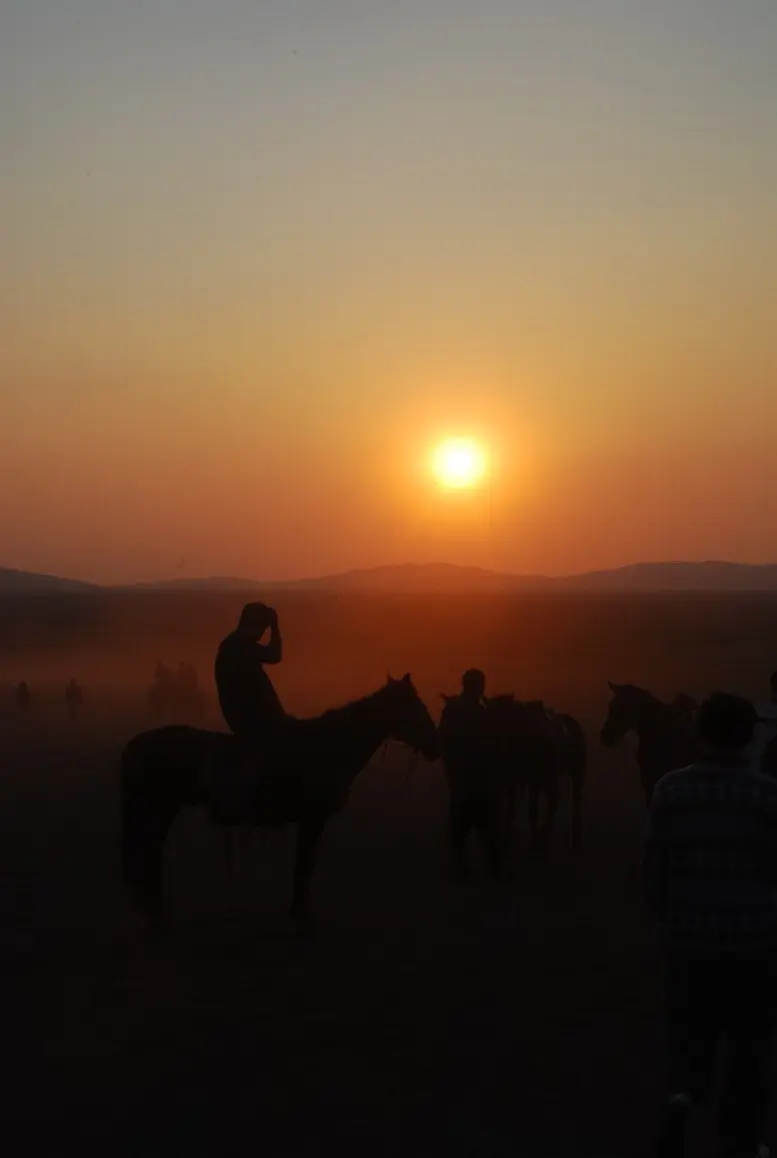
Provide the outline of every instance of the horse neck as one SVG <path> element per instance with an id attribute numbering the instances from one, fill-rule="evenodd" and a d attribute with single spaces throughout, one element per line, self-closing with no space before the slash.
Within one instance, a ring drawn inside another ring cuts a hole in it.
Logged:
<path id="1" fill-rule="evenodd" d="M 342 774 L 342 788 L 348 788 L 361 770 L 365 767 L 392 733 L 392 725 L 384 696 L 379 691 L 327 714 L 334 725 L 332 735 L 345 741 L 336 754 L 336 771 Z"/>
<path id="2" fill-rule="evenodd" d="M 635 730 L 639 739 L 641 748 L 648 749 L 656 747 L 666 747 L 667 743 L 671 743 L 680 739 L 679 730 L 676 726 L 678 720 L 670 705 L 665 704 L 658 700 L 652 698 L 644 701 Z"/>

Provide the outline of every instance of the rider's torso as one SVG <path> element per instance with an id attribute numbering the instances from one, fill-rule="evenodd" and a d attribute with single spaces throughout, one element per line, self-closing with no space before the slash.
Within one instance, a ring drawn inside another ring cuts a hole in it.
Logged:
<path id="1" fill-rule="evenodd" d="M 215 665 L 215 676 L 222 713 L 230 729 L 237 735 L 262 732 L 285 715 L 278 696 L 261 662 L 259 645 L 235 633 L 226 638 L 219 647 Z"/>

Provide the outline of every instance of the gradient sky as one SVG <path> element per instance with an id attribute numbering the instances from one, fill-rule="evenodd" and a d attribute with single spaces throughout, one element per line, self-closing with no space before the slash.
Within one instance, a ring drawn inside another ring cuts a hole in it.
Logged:
<path id="1" fill-rule="evenodd" d="M 777 560 L 777 4 L 770 0 L 185 0 L 3 0 L 0 20 L 0 564 L 104 581 L 220 573 L 282 578 L 389 562 L 445 559 L 522 571 L 566 572 L 664 557 Z M 490 484 L 476 494 L 441 494 L 426 469 L 430 450 L 447 433 L 482 437 L 494 458 Z"/>

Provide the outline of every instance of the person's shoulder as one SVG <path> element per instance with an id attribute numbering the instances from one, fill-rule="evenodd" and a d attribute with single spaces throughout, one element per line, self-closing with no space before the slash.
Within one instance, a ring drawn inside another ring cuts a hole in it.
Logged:
<path id="1" fill-rule="evenodd" d="M 237 632 L 231 632 L 220 643 L 218 649 L 218 654 L 224 656 L 238 655 L 246 653 L 250 651 L 252 647 L 251 641 L 242 636 Z"/>
<path id="2" fill-rule="evenodd" d="M 755 769 L 747 768 L 740 773 L 755 797 L 777 807 L 777 780 L 774 776 Z"/>
<path id="3" fill-rule="evenodd" d="M 668 772 L 659 779 L 653 790 L 651 804 L 655 805 L 683 791 L 695 779 L 699 769 L 693 764 L 685 767 Z"/>

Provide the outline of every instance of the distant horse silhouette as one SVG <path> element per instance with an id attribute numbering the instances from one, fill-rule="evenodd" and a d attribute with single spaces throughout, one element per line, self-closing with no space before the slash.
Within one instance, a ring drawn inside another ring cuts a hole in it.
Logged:
<path id="1" fill-rule="evenodd" d="M 656 783 L 668 772 L 687 766 L 694 759 L 695 745 L 693 730 L 695 702 L 690 696 L 678 696 L 672 704 L 662 702 L 645 689 L 630 684 L 620 685 L 608 682 L 613 695 L 601 734 L 601 743 L 611 749 L 632 730 L 638 737 L 637 759 L 642 787 L 648 806 Z"/>
<path id="2" fill-rule="evenodd" d="M 18 712 L 26 714 L 32 703 L 32 695 L 30 690 L 26 681 L 22 680 L 17 686 L 15 693 L 15 700 Z"/>
<path id="3" fill-rule="evenodd" d="M 493 718 L 496 756 L 503 770 L 504 784 L 503 843 L 507 852 L 512 841 L 518 792 L 525 790 L 528 796 L 530 839 L 533 846 L 547 842 L 559 807 L 562 784 L 566 778 L 571 790 L 571 835 L 573 847 L 579 847 L 582 834 L 582 797 L 587 759 L 585 735 L 579 723 L 571 716 L 548 709 L 542 701 L 521 701 L 510 694 L 487 698 L 487 703 Z M 544 820 L 540 821 L 540 801 L 544 794 L 547 804 Z"/>
<path id="4" fill-rule="evenodd" d="M 152 714 L 158 717 L 163 716 L 168 712 L 181 713 L 187 718 L 198 721 L 202 719 L 205 713 L 206 699 L 204 691 L 199 687 L 196 670 L 192 665 L 180 662 L 176 675 L 160 661 L 157 666 L 154 683 L 150 687 L 148 695 L 149 708 Z"/>
<path id="5" fill-rule="evenodd" d="M 354 779 L 386 739 L 393 738 L 432 759 L 437 755 L 437 729 L 408 675 L 398 680 L 392 679 L 371 695 L 311 719 L 296 721 L 282 748 L 247 775 L 241 768 L 236 739 L 231 736 L 186 726 L 168 726 L 139 734 L 125 746 L 121 764 L 121 797 L 123 873 L 125 882 L 153 925 L 164 921 L 161 870 L 165 841 L 174 818 L 184 806 L 203 806 L 217 822 L 279 828 L 294 822 L 298 828 L 291 915 L 301 922 L 309 916 L 309 886 L 323 830 L 329 818 L 343 807 Z M 235 793 L 231 805 L 217 791 L 218 780 L 234 783 Z"/>

